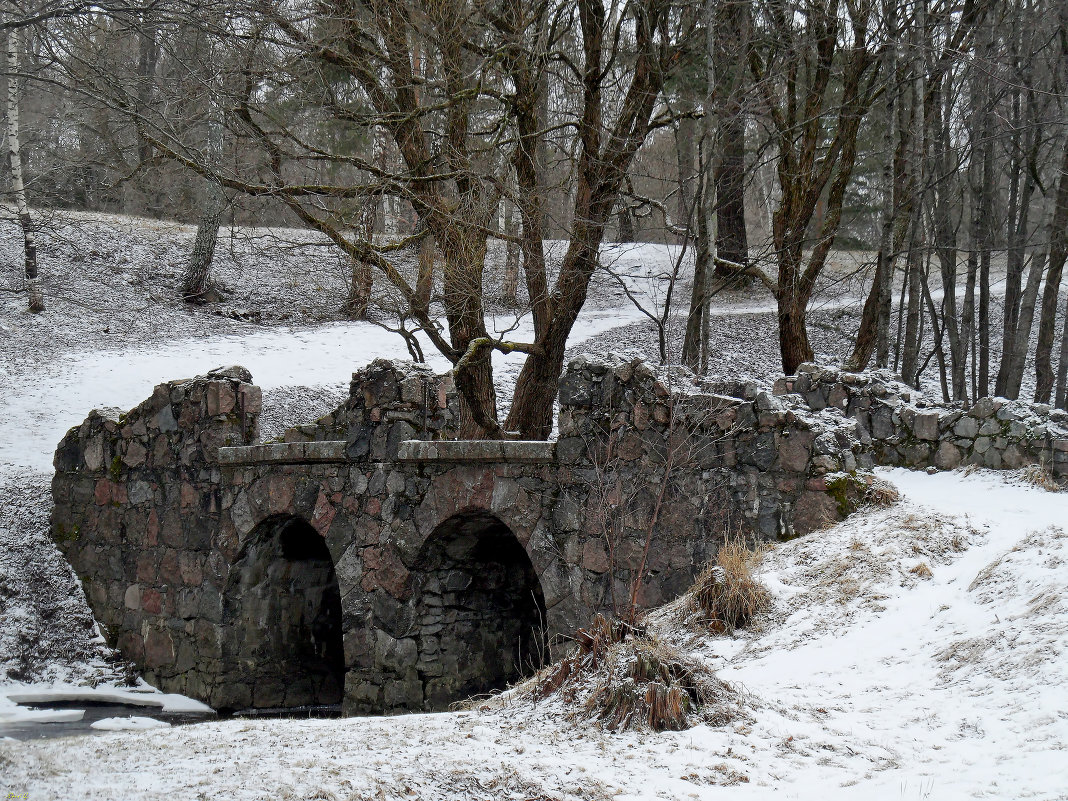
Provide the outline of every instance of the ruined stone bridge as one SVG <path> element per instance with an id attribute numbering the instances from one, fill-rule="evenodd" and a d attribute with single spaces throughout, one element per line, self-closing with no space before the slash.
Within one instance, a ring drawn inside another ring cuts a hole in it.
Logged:
<path id="1" fill-rule="evenodd" d="M 157 386 L 151 398 L 115 421 L 95 412 L 65 437 L 56 452 L 52 536 L 75 569 L 107 637 L 155 686 L 195 697 L 221 710 L 341 704 L 347 713 L 437 709 L 465 697 L 501 687 L 540 666 L 568 635 L 599 611 L 621 611 L 636 581 L 640 606 L 657 605 L 683 592 L 729 530 L 743 528 L 762 538 L 792 537 L 846 514 L 866 461 L 852 421 L 840 414 L 806 415 L 761 392 L 744 397 L 668 386 L 641 362 L 577 360 L 570 365 L 561 380 L 558 440 L 554 442 L 456 441 L 460 405 L 449 377 L 381 360 L 353 376 L 349 400 L 315 423 L 290 429 L 279 442 L 257 444 L 261 393 L 241 367 Z"/>

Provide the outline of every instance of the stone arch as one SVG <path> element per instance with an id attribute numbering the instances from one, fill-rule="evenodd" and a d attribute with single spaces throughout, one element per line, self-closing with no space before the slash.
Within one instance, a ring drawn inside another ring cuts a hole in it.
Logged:
<path id="1" fill-rule="evenodd" d="M 541 667 L 546 658 L 546 622 L 545 601 L 537 571 L 515 533 L 496 514 L 476 508 L 455 513 L 437 525 L 424 541 L 411 569 L 412 624 L 417 668 L 423 686 L 423 709 L 442 709 L 455 701 L 503 688 Z"/>
<path id="2" fill-rule="evenodd" d="M 322 536 L 303 518 L 289 514 L 274 514 L 259 522 L 246 537 L 229 571 L 222 598 L 224 674 L 214 705 L 221 710 L 280 708 L 333 707 L 342 703 L 345 670 L 340 592 L 333 559 Z"/>

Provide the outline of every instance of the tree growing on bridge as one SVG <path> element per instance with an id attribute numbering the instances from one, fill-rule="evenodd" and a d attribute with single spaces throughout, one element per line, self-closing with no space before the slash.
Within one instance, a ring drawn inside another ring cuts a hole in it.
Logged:
<path id="1" fill-rule="evenodd" d="M 687 0 L 639 0 L 619 5 L 593 0 L 539 0 L 484 4 L 379 0 L 281 3 L 223 0 L 207 6 L 178 1 L 145 13 L 89 13 L 56 25 L 47 43 L 67 76 L 82 91 L 122 113 L 155 154 L 198 173 L 215 186 L 282 204 L 303 224 L 326 235 L 358 264 L 370 265 L 388 286 L 404 327 L 415 329 L 451 362 L 465 409 L 464 436 L 544 438 L 551 432 L 553 403 L 567 339 L 584 301 L 627 170 L 650 131 L 674 122 L 660 95 L 683 47 L 698 33 L 698 14 L 681 13 Z M 105 55 L 114 42 L 151 23 L 164 58 L 180 63 L 181 31 L 199 22 L 221 69 L 240 77 L 215 102 L 229 135 L 238 142 L 233 160 L 222 165 L 183 123 L 180 99 L 166 80 L 155 80 L 153 104 L 144 104 L 136 70 L 117 75 Z M 489 239 L 519 246 L 533 334 L 522 342 L 491 331 L 482 294 Z M 548 175 L 543 150 L 546 140 L 575 153 L 566 189 L 573 201 L 567 247 L 559 265 L 548 265 L 542 247 Z M 384 242 L 356 223 L 369 198 L 385 198 L 415 220 L 408 232 Z M 491 359 L 492 352 L 527 354 L 507 419 L 499 420 Z M 403 255 L 432 236 L 441 260 L 421 259 L 415 271 Z M 518 210 L 518 232 L 500 231 L 496 221 L 502 201 Z M 373 142 L 380 135 L 389 152 L 376 161 Z"/>

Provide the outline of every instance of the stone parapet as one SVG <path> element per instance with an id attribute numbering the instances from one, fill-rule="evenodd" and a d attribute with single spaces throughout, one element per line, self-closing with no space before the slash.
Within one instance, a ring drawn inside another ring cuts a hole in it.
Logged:
<path id="1" fill-rule="evenodd" d="M 554 462 L 556 458 L 556 446 L 555 442 L 507 440 L 443 440 L 435 441 L 410 440 L 399 443 L 396 459 L 400 462 L 479 462 L 538 463 Z"/>
<path id="2" fill-rule="evenodd" d="M 347 443 L 343 441 L 317 440 L 319 441 L 273 443 L 236 447 L 223 447 L 218 450 L 218 462 L 223 465 L 239 465 L 263 463 L 294 464 L 329 462 L 348 462 Z"/>

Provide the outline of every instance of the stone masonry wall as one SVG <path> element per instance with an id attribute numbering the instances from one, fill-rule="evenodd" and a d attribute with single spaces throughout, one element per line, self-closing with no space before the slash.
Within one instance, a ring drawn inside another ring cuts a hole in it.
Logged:
<path id="1" fill-rule="evenodd" d="M 561 381 L 558 454 L 561 462 L 633 469 L 635 475 L 656 489 L 669 469 L 682 484 L 696 480 L 696 486 L 685 491 L 699 506 L 714 495 L 716 515 L 726 515 L 763 538 L 786 538 L 812 531 L 843 518 L 855 505 L 866 487 L 862 472 L 872 467 L 871 455 L 860 439 L 856 422 L 835 410 L 814 413 L 798 401 L 755 390 L 749 400 L 706 391 L 688 375 L 678 376 L 674 385 L 642 361 L 577 359 L 570 364 Z M 693 513 L 685 504 L 678 507 L 682 531 L 681 519 Z"/>
<path id="2" fill-rule="evenodd" d="M 1041 464 L 1057 478 L 1068 477 L 1068 413 L 1045 405 L 997 398 L 982 398 L 968 409 L 959 404 L 929 403 L 919 392 L 882 373 L 852 373 L 804 363 L 795 376 L 780 379 L 775 390 L 784 397 L 797 397 L 813 410 L 835 408 L 858 422 L 860 438 L 870 448 L 876 463 L 945 470 L 964 465 L 977 465 L 992 468 L 1017 468 L 1030 464 Z"/>
<path id="3" fill-rule="evenodd" d="M 793 536 L 841 519 L 861 499 L 871 455 L 854 421 L 835 408 L 813 413 L 800 399 L 757 393 L 745 400 L 670 381 L 637 361 L 578 359 L 568 366 L 561 383 L 560 439 L 555 443 L 454 441 L 458 406 L 452 382 L 421 367 L 378 361 L 353 375 L 349 399 L 317 423 L 288 430 L 280 442 L 255 444 L 260 393 L 240 367 L 159 386 L 147 402 L 115 421 L 93 413 L 57 449 L 52 534 L 84 583 L 91 606 L 113 644 L 157 686 L 201 699 L 218 708 L 277 705 L 299 695 L 304 703 L 324 702 L 329 683 L 311 681 L 301 693 L 282 692 L 277 670 L 263 664 L 275 643 L 290 641 L 304 630 L 297 603 L 272 620 L 270 594 L 323 586 L 326 555 L 304 576 L 299 561 L 273 572 L 261 559 L 265 534 L 280 528 L 320 539 L 335 570 L 341 622 L 337 643 L 315 643 L 308 653 L 344 652 L 344 710 L 369 712 L 438 708 L 477 686 L 477 668 L 459 628 L 484 633 L 476 652 L 488 675 L 513 678 L 511 659 L 529 661 L 530 642 L 559 641 L 600 611 L 621 611 L 633 596 L 641 608 L 660 604 L 683 592 L 732 526 L 766 538 Z M 526 585 L 522 593 L 506 592 L 497 576 Z M 251 609 L 240 601 L 251 585 L 258 595 Z M 523 605 L 536 597 L 537 615 Z M 282 624 L 286 632 L 261 631 Z"/>
<path id="4" fill-rule="evenodd" d="M 116 421 L 92 411 L 83 424 L 67 433 L 56 451 L 51 536 L 76 570 L 95 615 L 121 653 L 161 687 L 181 686 L 197 692 L 218 671 L 221 654 L 222 591 L 230 565 L 216 538 L 222 519 L 219 448 L 255 442 L 262 396 L 246 371 L 236 368 L 194 379 L 160 384 L 149 399 Z"/>

